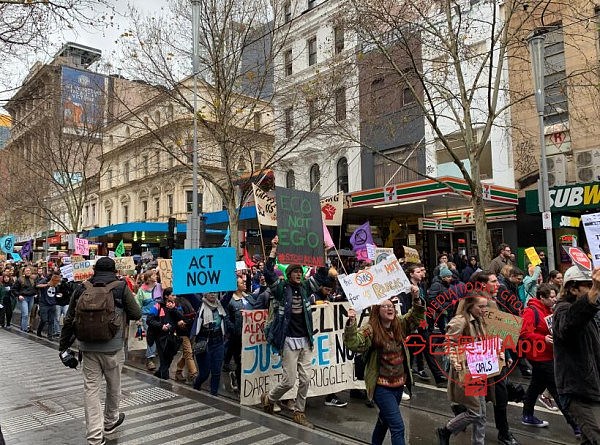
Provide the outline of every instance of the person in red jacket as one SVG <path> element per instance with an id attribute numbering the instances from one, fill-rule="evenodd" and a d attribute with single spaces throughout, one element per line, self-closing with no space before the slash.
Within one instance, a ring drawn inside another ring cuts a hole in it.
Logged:
<path id="1" fill-rule="evenodd" d="M 556 302 L 558 289 L 554 285 L 548 284 L 542 284 L 537 288 L 536 297 L 529 300 L 522 317 L 523 321 L 521 329 L 520 338 L 533 346 L 526 352 L 526 357 L 532 366 L 532 375 L 530 384 L 526 392 L 523 402 L 522 424 L 540 428 L 549 426 L 549 422 L 538 419 L 534 414 L 534 408 L 538 397 L 547 389 L 557 403 L 567 422 L 573 429 L 575 435 L 580 436 L 581 432 L 570 415 L 561 407 L 554 377 L 553 344 L 551 325 L 552 308 Z M 540 351 L 539 345 L 543 345 L 543 350 Z"/>

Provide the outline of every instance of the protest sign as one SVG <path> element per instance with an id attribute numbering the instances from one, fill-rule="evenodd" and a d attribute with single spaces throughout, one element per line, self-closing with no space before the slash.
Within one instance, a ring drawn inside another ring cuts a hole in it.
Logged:
<path id="1" fill-rule="evenodd" d="M 96 262 L 92 260 L 82 260 L 84 261 L 72 262 L 73 272 L 73 281 L 83 281 L 87 280 L 92 277 L 94 273 L 93 268 L 93 264 Z"/>
<path id="2" fill-rule="evenodd" d="M 343 342 L 343 333 L 349 307 L 348 303 L 331 303 L 327 305 L 313 306 L 314 348 L 308 397 L 323 395 L 350 389 L 364 389 L 364 381 L 357 379 L 354 372 L 354 353 L 346 348 Z M 242 367 L 240 391 L 240 404 L 245 405 L 252 405 L 260 403 L 260 395 L 270 390 L 282 379 L 281 356 L 273 352 L 272 347 L 265 342 L 264 325 L 268 315 L 268 310 L 243 311 L 242 346 Z M 281 398 L 284 399 L 294 398 L 297 390 L 297 384 Z M 364 313 L 358 320 L 358 325 L 363 326 L 369 318 Z"/>
<path id="3" fill-rule="evenodd" d="M 0 250 L 1 250 L 6 253 L 12 253 L 14 246 L 15 241 L 15 237 L 12 235 L 8 235 L 1 238 L 0 239 Z"/>
<path id="4" fill-rule="evenodd" d="M 600 267 L 600 213 L 593 214 L 587 214 L 581 215 L 581 218 L 591 254 L 594 267 Z"/>
<path id="5" fill-rule="evenodd" d="M 470 374 L 476 374 L 480 375 L 484 374 L 489 377 L 497 375 L 500 373 L 500 368 L 499 355 L 502 341 L 497 338 L 492 338 L 474 342 L 470 344 L 459 346 L 464 349 L 467 366 Z"/>
<path id="6" fill-rule="evenodd" d="M 280 187 L 276 187 L 277 219 L 277 234 L 279 239 L 278 258 L 280 262 L 290 264 L 299 264 L 313 266 L 324 266 L 324 244 L 322 220 L 318 194 Z"/>
<path id="7" fill-rule="evenodd" d="M 553 323 L 553 314 L 547 315 L 544 319 L 548 327 L 550 334 L 551 335 L 552 335 Z"/>
<path id="8" fill-rule="evenodd" d="M 13 252 L 10 254 L 12 257 L 12 258 L 15 262 L 19 262 L 23 261 L 23 259 L 19 253 Z"/>
<path id="9" fill-rule="evenodd" d="M 75 246 L 74 253 L 80 255 L 89 255 L 89 243 L 87 239 L 81 238 L 75 238 Z"/>
<path id="10" fill-rule="evenodd" d="M 154 259 L 154 256 L 152 252 L 150 251 L 144 251 L 143 253 L 142 251 L 141 258 L 144 260 L 149 260 L 149 261 Z"/>
<path id="11" fill-rule="evenodd" d="M 404 252 L 404 261 L 407 263 L 419 263 L 421 262 L 419 252 L 415 249 L 407 246 L 403 246 Z"/>
<path id="12" fill-rule="evenodd" d="M 337 226 L 341 226 L 343 213 L 344 193 L 340 192 L 330 197 L 324 198 L 323 197 L 320 201 L 322 216 L 323 220 L 326 225 Z"/>
<path id="13" fill-rule="evenodd" d="M 167 287 L 172 287 L 172 274 L 173 276 L 172 259 L 157 259 L 158 267 L 160 272 L 161 284 L 163 289 Z"/>
<path id="14" fill-rule="evenodd" d="M 115 261 L 116 269 L 117 271 L 132 270 L 136 269 L 135 268 L 135 264 L 134 260 L 132 256 L 127 256 L 123 257 L 116 257 L 112 259 Z"/>
<path id="15" fill-rule="evenodd" d="M 402 292 L 410 292 L 411 286 L 410 282 L 401 267 L 395 256 L 392 254 L 386 259 L 378 264 L 353 274 L 347 275 L 339 275 L 338 279 L 346 295 L 348 300 L 355 310 L 360 311 L 372 305 L 377 304 Z"/>
<path id="16" fill-rule="evenodd" d="M 69 282 L 74 281 L 73 269 L 73 265 L 72 264 L 68 264 L 61 267 L 60 266 L 61 276 L 69 281 Z"/>
<path id="17" fill-rule="evenodd" d="M 207 292 L 234 291 L 237 287 L 237 278 L 235 273 L 236 253 L 236 248 L 218 247 L 220 248 L 180 249 L 173 250 L 172 267 L 172 274 L 173 290 L 175 294 L 203 293 Z"/>
<path id="18" fill-rule="evenodd" d="M 534 247 L 530 247 L 525 249 L 524 250 L 524 251 L 528 258 L 530 262 L 533 266 L 536 266 L 542 263 L 542 262 L 535 248 Z"/>
<path id="19" fill-rule="evenodd" d="M 394 249 L 392 248 L 388 248 L 376 247 L 374 250 L 374 263 L 377 264 L 385 260 L 391 256 L 394 255 Z"/>
<path id="20" fill-rule="evenodd" d="M 236 271 L 239 271 L 248 270 L 249 268 L 246 263 L 245 261 L 236 261 Z"/>
<path id="21" fill-rule="evenodd" d="M 590 273 L 592 266 L 592 262 L 586 254 L 580 247 L 564 246 L 563 247 L 571 259 L 573 263 L 579 267 L 584 273 Z M 591 280 L 591 274 L 590 277 Z"/>
<path id="22" fill-rule="evenodd" d="M 262 225 L 273 226 L 277 226 L 277 219 L 276 202 L 272 192 L 267 192 L 263 190 L 255 184 L 252 184 L 253 191 L 258 222 Z"/>
<path id="23" fill-rule="evenodd" d="M 499 310 L 496 302 L 490 300 L 488 303 L 488 309 L 485 317 L 487 334 L 491 336 L 498 336 L 503 341 L 505 341 L 509 335 L 515 345 L 518 340 L 520 335 L 522 322 L 522 318 L 513 314 Z M 460 310 L 460 306 L 457 310 Z"/>

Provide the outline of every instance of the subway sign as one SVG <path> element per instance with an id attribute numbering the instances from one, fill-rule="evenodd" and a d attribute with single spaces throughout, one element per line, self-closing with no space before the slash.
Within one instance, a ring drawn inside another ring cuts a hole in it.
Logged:
<path id="1" fill-rule="evenodd" d="M 550 188 L 549 192 L 551 211 L 577 210 L 596 209 L 600 206 L 600 182 L 593 182 L 595 183 L 577 184 L 554 187 Z M 531 190 L 526 192 L 526 209 L 527 213 L 540 213 L 539 205 L 538 190 Z"/>

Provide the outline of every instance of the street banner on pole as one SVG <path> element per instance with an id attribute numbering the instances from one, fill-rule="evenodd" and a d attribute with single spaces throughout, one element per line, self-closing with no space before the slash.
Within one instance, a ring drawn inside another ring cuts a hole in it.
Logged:
<path id="1" fill-rule="evenodd" d="M 319 194 L 280 187 L 276 187 L 277 221 L 277 232 L 279 240 L 279 245 L 277 251 L 279 260 L 283 263 L 316 266 L 324 266 L 324 244 L 322 220 Z"/>

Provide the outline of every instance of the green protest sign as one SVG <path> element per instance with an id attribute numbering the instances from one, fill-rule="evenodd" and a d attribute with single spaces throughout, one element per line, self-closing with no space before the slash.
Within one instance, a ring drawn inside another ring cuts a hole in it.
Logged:
<path id="1" fill-rule="evenodd" d="M 290 264 L 298 264 L 314 266 L 324 266 L 323 228 L 319 194 L 280 187 L 276 187 L 277 223 L 277 233 L 279 238 L 278 257 L 280 262 Z"/>

